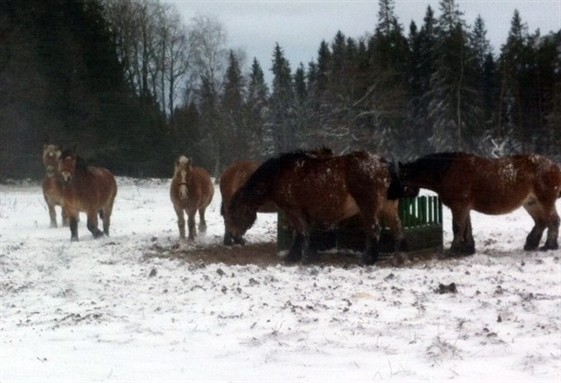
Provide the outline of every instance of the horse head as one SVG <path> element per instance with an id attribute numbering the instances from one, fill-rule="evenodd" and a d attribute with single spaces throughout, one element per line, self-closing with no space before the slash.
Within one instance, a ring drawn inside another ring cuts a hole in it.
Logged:
<path id="1" fill-rule="evenodd" d="M 246 232 L 254 223 L 257 217 L 257 210 L 242 202 L 243 195 L 239 191 L 234 194 L 230 204 L 226 208 L 224 213 L 225 230 L 233 239 L 235 243 L 244 243 L 243 236 Z"/>
<path id="2" fill-rule="evenodd" d="M 61 155 L 61 151 L 57 145 L 51 144 L 46 144 L 46 142 L 43 146 L 43 161 L 47 175 L 50 177 L 54 175 L 58 167 L 58 160 Z"/>
<path id="3" fill-rule="evenodd" d="M 178 182 L 180 198 L 182 199 L 186 199 L 188 195 L 188 182 L 191 177 L 192 165 L 192 160 L 184 155 L 180 155 L 175 162 L 174 174 L 174 178 Z"/>
<path id="4" fill-rule="evenodd" d="M 64 150 L 60 155 L 58 159 L 58 171 L 62 179 L 65 184 L 69 184 L 72 180 L 76 176 L 77 172 L 87 172 L 87 164 L 81 157 L 77 155 L 76 150 L 76 144 L 73 148 Z"/>

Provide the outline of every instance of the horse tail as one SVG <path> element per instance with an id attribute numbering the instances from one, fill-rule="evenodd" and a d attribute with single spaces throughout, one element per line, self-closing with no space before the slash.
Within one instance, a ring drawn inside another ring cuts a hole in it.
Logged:
<path id="1" fill-rule="evenodd" d="M 220 213 L 223 217 L 225 214 L 225 210 L 224 203 L 222 200 L 220 207 Z"/>

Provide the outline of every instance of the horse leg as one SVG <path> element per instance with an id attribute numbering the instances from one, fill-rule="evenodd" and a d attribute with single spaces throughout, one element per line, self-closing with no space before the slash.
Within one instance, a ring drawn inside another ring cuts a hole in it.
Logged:
<path id="1" fill-rule="evenodd" d="M 114 200 L 115 199 L 111 199 L 103 209 L 101 210 L 100 215 L 103 221 L 103 231 L 105 235 L 109 236 L 109 232 L 111 220 L 112 211 Z"/>
<path id="2" fill-rule="evenodd" d="M 46 199 L 46 203 L 47 202 L 50 219 L 50 228 L 57 228 L 56 215 L 55 204 L 50 201 Z"/>
<path id="3" fill-rule="evenodd" d="M 399 217 L 399 212 L 397 202 L 395 205 L 392 200 L 391 202 L 386 202 L 384 209 L 380 211 L 380 217 L 382 222 L 389 227 L 393 237 L 394 243 L 394 252 L 399 252 L 402 250 L 407 250 L 407 244 L 405 240 L 402 226 L 401 221 Z"/>
<path id="4" fill-rule="evenodd" d="M 379 244 L 381 229 L 380 225 L 377 218 L 371 224 L 366 226 L 367 237 L 366 244 L 366 249 L 363 255 L 362 260 L 363 265 L 370 265 L 374 264 L 377 260 L 379 255 Z"/>
<path id="5" fill-rule="evenodd" d="M 304 256 L 304 251 L 309 249 L 309 232 L 308 225 L 301 212 L 295 211 L 285 210 L 285 212 L 287 219 L 291 224 L 294 230 L 293 240 L 287 256 L 284 258 L 286 263 L 299 262 Z"/>
<path id="6" fill-rule="evenodd" d="M 547 232 L 547 237 L 544 246 L 539 249 L 541 250 L 555 250 L 559 248 L 558 239 L 560 223 L 560 218 L 556 210 L 555 206 L 554 204 L 550 210 L 550 213 L 548 217 Z"/>
<path id="7" fill-rule="evenodd" d="M 68 214 L 69 220 L 69 225 L 71 233 L 71 242 L 75 242 L 79 241 L 78 232 L 78 213 L 73 213 L 75 214 Z"/>
<path id="8" fill-rule="evenodd" d="M 200 208 L 199 211 L 199 231 L 202 232 L 206 232 L 207 226 L 205 218 L 205 214 L 206 208 Z"/>
<path id="9" fill-rule="evenodd" d="M 93 234 L 94 238 L 98 238 L 102 236 L 103 236 L 103 232 L 98 228 L 98 220 L 97 213 L 98 213 L 95 209 L 92 213 L 91 211 L 87 213 L 87 227 L 89 231 Z"/>
<path id="10" fill-rule="evenodd" d="M 69 219 L 65 211 L 61 205 L 61 214 L 62 226 L 64 227 L 68 227 L 69 225 Z M 55 222 L 56 224 L 56 221 Z"/>
<path id="11" fill-rule="evenodd" d="M 458 208 L 452 208 L 452 217 L 453 239 L 451 246 L 450 251 L 454 253 L 458 253 L 472 254 L 476 251 L 474 245 L 471 253 L 470 252 L 469 246 L 466 246 L 466 231 L 469 224 L 469 210 L 464 207 L 460 207 Z"/>
<path id="12" fill-rule="evenodd" d="M 290 263 L 297 262 L 301 260 L 303 256 L 303 251 L 306 241 L 306 237 L 302 234 L 295 230 L 294 233 L 294 237 L 291 246 L 287 255 L 284 259 L 285 262 Z"/>
<path id="13" fill-rule="evenodd" d="M 470 215 L 468 212 L 466 225 L 464 233 L 464 253 L 467 255 L 471 255 L 475 253 L 475 242 L 473 237 L 471 220 Z"/>
<path id="14" fill-rule="evenodd" d="M 223 243 L 224 246 L 231 246 L 234 244 L 234 240 L 233 238 L 225 228 Z"/>
<path id="15" fill-rule="evenodd" d="M 548 227 L 547 238 L 545 243 L 541 250 L 555 250 L 559 248 L 558 239 L 560 223 L 560 217 L 556 212 L 551 219 Z"/>
<path id="16" fill-rule="evenodd" d="M 195 220 L 196 210 L 187 210 L 188 222 L 188 232 L 189 230 L 188 237 L 188 241 L 194 241 L 196 236 L 196 224 Z"/>
<path id="17" fill-rule="evenodd" d="M 524 250 L 529 251 L 537 249 L 543 233 L 547 226 L 544 212 L 542 206 L 536 199 L 532 199 L 532 200 L 524 204 L 525 209 L 534 220 L 534 226 L 528 235 L 524 246 Z M 548 238 L 550 237 L 549 230 L 548 232 Z"/>
<path id="18" fill-rule="evenodd" d="M 176 213 L 177 217 L 177 224 L 178 226 L 180 239 L 185 239 L 185 221 L 183 209 L 181 207 L 174 205 L 174 209 Z"/>
<path id="19" fill-rule="evenodd" d="M 381 231 L 381 227 L 379 218 L 384 210 L 386 200 L 385 192 L 384 195 L 375 196 L 374 198 L 365 198 L 362 194 L 352 195 L 356 202 L 361 201 L 358 205 L 359 209 L 364 225 L 366 236 L 366 246 L 365 251 L 362 256 L 362 265 L 372 265 L 377 261 L 379 254 L 379 243 Z"/>

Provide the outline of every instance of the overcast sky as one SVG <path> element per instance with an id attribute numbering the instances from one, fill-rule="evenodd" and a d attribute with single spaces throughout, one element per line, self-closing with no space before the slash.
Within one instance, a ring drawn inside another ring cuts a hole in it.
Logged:
<path id="1" fill-rule="evenodd" d="M 309 62 L 317 58 L 317 52 L 322 39 L 331 42 L 337 31 L 341 31 L 348 37 L 358 38 L 374 31 L 377 23 L 378 0 L 318 0 L 314 1 L 306 0 L 277 1 L 269 0 L 207 0 L 203 1 L 181 0 L 168 0 L 176 5 L 188 25 L 189 19 L 197 15 L 215 16 L 226 29 L 229 48 L 242 49 L 246 52 L 249 65 L 255 56 L 269 79 L 272 54 L 276 41 L 281 45 L 293 71 L 302 61 L 306 67 Z M 518 8 L 523 22 L 527 24 L 530 32 L 540 29 L 542 34 L 561 29 L 561 0 L 457 0 L 460 9 L 464 14 L 464 20 L 471 26 L 479 13 L 483 17 L 488 33 L 488 37 L 496 53 L 500 52 L 500 47 L 506 40 L 514 10 Z M 437 18 L 439 14 L 439 0 L 395 0 L 395 13 L 407 36 L 412 19 L 420 28 L 428 5 L 432 7 Z"/>

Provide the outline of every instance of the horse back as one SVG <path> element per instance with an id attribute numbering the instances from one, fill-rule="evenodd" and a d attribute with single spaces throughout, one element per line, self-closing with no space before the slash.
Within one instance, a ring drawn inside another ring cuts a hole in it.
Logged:
<path id="1" fill-rule="evenodd" d="M 377 212 L 386 198 L 390 179 L 387 166 L 382 163 L 379 158 L 364 152 L 356 152 L 348 155 L 326 158 L 311 158 L 295 162 L 291 167 L 282 171 L 277 182 L 275 194 L 275 200 L 281 208 L 300 210 L 306 216 L 321 224 L 330 225 L 352 216 L 365 209 L 371 212 Z"/>
<path id="2" fill-rule="evenodd" d="M 352 193 L 358 196 L 379 195 L 380 199 L 386 199 L 391 196 L 390 200 L 399 198 L 399 190 L 401 190 L 398 184 L 399 178 L 396 173 L 390 171 L 390 165 L 387 161 L 380 157 L 366 152 L 354 152 L 346 157 L 346 181 Z M 389 196 L 388 192 L 391 185 L 393 190 Z"/>
<path id="3" fill-rule="evenodd" d="M 529 155 L 517 155 L 491 159 L 466 154 L 457 158 L 450 167 L 439 192 L 444 204 L 464 203 L 478 211 L 487 214 L 504 214 L 514 210 L 531 199 L 537 198 L 538 201 L 552 203 L 559 195 L 561 187 L 561 171 L 558 164 L 545 157 L 533 154 Z"/>

